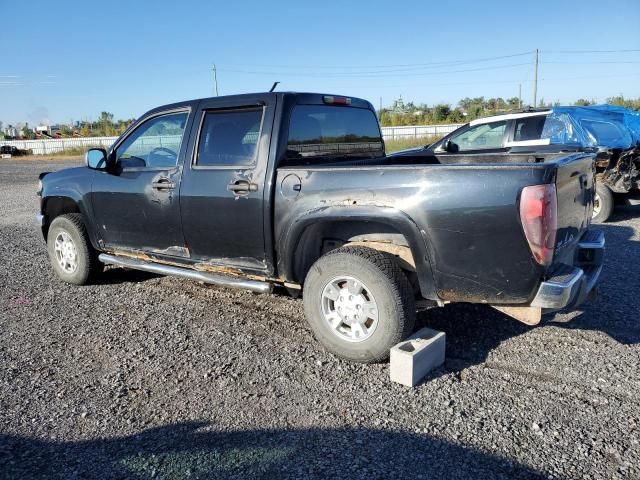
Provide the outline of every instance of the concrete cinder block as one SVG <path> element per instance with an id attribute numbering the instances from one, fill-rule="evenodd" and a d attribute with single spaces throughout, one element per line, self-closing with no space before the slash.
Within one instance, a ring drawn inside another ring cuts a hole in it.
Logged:
<path id="1" fill-rule="evenodd" d="M 430 371 L 444 363 L 446 336 L 444 332 L 438 331 L 425 327 L 407 339 L 392 347 L 390 354 L 390 377 L 392 381 L 408 386 L 413 387 Z"/>

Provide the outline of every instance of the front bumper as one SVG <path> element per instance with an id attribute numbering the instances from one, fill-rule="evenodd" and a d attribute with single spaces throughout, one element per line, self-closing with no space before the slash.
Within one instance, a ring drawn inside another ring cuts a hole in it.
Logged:
<path id="1" fill-rule="evenodd" d="M 43 227 L 45 224 L 45 216 L 41 214 L 37 214 L 39 215 L 36 215 L 36 223 L 39 227 Z"/>
<path id="2" fill-rule="evenodd" d="M 530 306 L 539 307 L 546 311 L 551 311 L 578 306 L 585 301 L 594 290 L 596 284 L 602 269 L 605 245 L 604 233 L 600 231 L 590 230 L 583 235 L 577 246 L 576 255 L 576 266 L 566 266 L 541 284 L 535 297 Z"/>

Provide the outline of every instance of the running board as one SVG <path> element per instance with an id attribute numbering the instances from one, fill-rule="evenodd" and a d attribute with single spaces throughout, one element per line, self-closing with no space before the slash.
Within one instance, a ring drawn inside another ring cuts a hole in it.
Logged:
<path id="1" fill-rule="evenodd" d="M 198 271 L 191 269 L 151 262 L 147 262 L 122 256 L 116 256 L 103 253 L 99 255 L 99 259 L 102 263 L 160 274 L 185 278 L 206 283 L 228 287 L 244 289 L 259 293 L 268 293 L 273 289 L 270 283 L 244 279 Z"/>

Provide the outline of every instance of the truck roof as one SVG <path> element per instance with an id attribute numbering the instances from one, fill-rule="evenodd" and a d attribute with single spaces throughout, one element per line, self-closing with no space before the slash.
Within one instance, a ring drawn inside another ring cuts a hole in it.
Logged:
<path id="1" fill-rule="evenodd" d="M 325 98 L 346 98 L 350 99 L 349 106 L 374 109 L 372 105 L 369 101 L 356 97 L 351 96 L 326 93 L 286 91 L 279 91 L 275 92 L 259 92 L 229 95 L 214 97 L 205 97 L 187 100 L 169 104 L 162 105 L 154 108 L 147 113 L 182 107 L 188 104 L 201 101 L 219 101 L 222 103 L 232 102 L 245 100 L 250 101 L 258 97 L 276 97 L 276 96 L 293 98 L 297 99 L 295 103 L 303 104 L 307 103 L 312 104 L 317 104 L 328 103 Z"/>

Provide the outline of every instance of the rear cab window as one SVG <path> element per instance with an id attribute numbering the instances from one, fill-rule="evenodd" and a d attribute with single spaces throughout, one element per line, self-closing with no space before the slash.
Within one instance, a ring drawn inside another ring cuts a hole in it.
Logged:
<path id="1" fill-rule="evenodd" d="M 369 109 L 348 106 L 328 105 L 295 105 L 290 117 L 286 155 L 280 166 L 287 166 L 329 163 L 359 159 L 369 159 L 384 156 L 384 148 L 378 121 L 373 111 Z"/>

